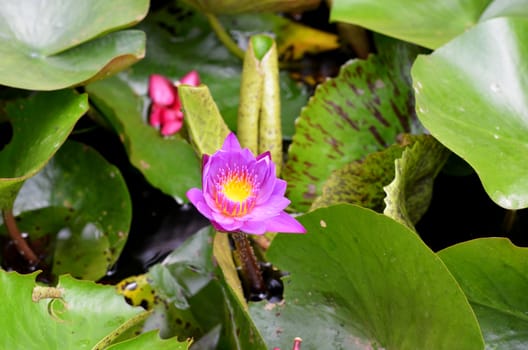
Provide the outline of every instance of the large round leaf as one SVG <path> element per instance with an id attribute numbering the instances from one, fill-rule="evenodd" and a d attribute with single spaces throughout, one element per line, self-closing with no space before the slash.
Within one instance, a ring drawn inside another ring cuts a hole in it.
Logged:
<path id="1" fill-rule="evenodd" d="M 277 304 L 255 303 L 250 308 L 254 320 L 269 345 L 287 348 L 295 337 L 300 337 L 313 349 L 361 349 L 374 348 L 397 349 L 483 349 L 483 342 L 476 319 L 467 300 L 455 280 L 438 257 L 428 248 L 413 231 L 385 216 L 364 208 L 347 205 L 339 205 L 316 210 L 299 218 L 309 233 L 301 236 L 280 235 L 275 238 L 266 256 L 279 268 L 290 273 L 285 282 L 284 302 Z"/>
<path id="2" fill-rule="evenodd" d="M 501 238 L 485 238 L 462 243 L 445 249 L 439 252 L 440 257 L 451 271 L 465 292 L 478 318 L 488 349 L 526 349 L 528 345 L 528 300 L 525 295 L 528 288 L 528 249 L 514 246 L 509 240 Z"/>
<path id="3" fill-rule="evenodd" d="M 0 55 L 2 59 L 0 63 L 0 84 L 26 89 L 41 90 L 59 89 L 86 81 L 98 74 L 104 75 L 126 67 L 144 56 L 145 37 L 143 32 L 133 30 L 108 33 L 136 23 L 147 14 L 149 0 L 86 0 L 78 2 L 63 0 L 29 0 L 25 1 L 5 0 L 0 8 Z"/>
<path id="4" fill-rule="evenodd" d="M 498 204 L 506 208 L 515 209 L 528 207 L 528 20 L 519 18 L 498 18 L 483 22 L 429 56 L 422 56 L 417 59 L 412 71 L 416 96 L 418 117 L 437 139 L 468 162 L 476 170 L 489 196 Z"/>
<path id="5" fill-rule="evenodd" d="M 66 142 L 42 171 L 25 182 L 15 202 L 15 212 L 25 212 L 19 224 L 24 231 L 36 235 L 50 234 L 55 247 L 53 263 L 54 274 L 70 273 L 77 277 L 87 279 L 98 279 L 105 275 L 107 271 L 117 260 L 126 241 L 131 220 L 131 201 L 125 182 L 117 168 L 109 163 L 93 149 L 75 142 Z"/>
<path id="6" fill-rule="evenodd" d="M 32 176 L 41 169 L 59 148 L 68 136 L 77 121 L 88 109 L 87 94 L 79 95 L 70 90 L 64 90 L 55 92 L 43 93 L 38 93 L 26 99 L 17 100 L 8 104 L 5 108 L 8 120 L 13 130 L 13 136 L 9 143 L 0 152 L 0 209 L 11 208 L 18 191 L 26 179 Z"/>
<path id="7" fill-rule="evenodd" d="M 67 276 L 61 277 L 56 289 L 47 290 L 36 287 L 35 280 L 36 274 L 28 275 L 21 275 L 0 270 L 0 279 L 1 283 L 0 296 L 2 302 L 0 306 L 1 313 L 0 326 L 3 335 L 0 340 L 0 347 L 4 349 L 90 349 L 104 337 L 116 329 L 128 320 L 142 312 L 142 308 L 131 308 L 115 291 L 114 287 L 97 285 L 92 282 L 79 281 Z"/>
<path id="8" fill-rule="evenodd" d="M 407 41 L 413 42 L 425 47 L 436 48 L 444 44 L 456 36 L 462 33 L 477 22 L 491 0 L 445 0 L 441 1 L 431 0 L 422 1 L 408 0 L 401 0 L 386 2 L 375 0 L 332 0 L 331 20 L 353 23 L 372 30 Z"/>

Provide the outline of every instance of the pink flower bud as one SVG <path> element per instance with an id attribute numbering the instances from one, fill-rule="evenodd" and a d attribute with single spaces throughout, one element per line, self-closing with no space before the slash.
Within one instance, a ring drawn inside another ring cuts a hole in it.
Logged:
<path id="1" fill-rule="evenodd" d="M 196 70 L 192 70 L 179 80 L 179 84 L 184 84 L 193 86 L 197 86 L 200 84 L 200 80 L 198 72 Z"/>
<path id="2" fill-rule="evenodd" d="M 153 102 L 160 105 L 165 106 L 169 106 L 173 104 L 177 96 L 177 93 L 175 87 L 170 80 L 163 76 L 154 74 L 150 76 L 149 81 L 149 95 Z"/>
<path id="3" fill-rule="evenodd" d="M 159 127 L 162 123 L 161 118 L 162 120 L 163 107 L 159 105 L 155 104 L 152 104 L 149 117 L 149 124 L 154 127 Z"/>
<path id="4" fill-rule="evenodd" d="M 177 120 L 169 121 L 163 124 L 160 131 L 163 136 L 169 136 L 174 134 L 178 132 L 181 128 L 183 124 L 183 119 L 179 119 L 181 120 Z"/>
<path id="5" fill-rule="evenodd" d="M 160 120 L 162 125 L 168 122 L 179 120 L 183 120 L 183 112 L 179 109 L 168 108 L 164 108 L 161 114 L 161 116 Z"/>

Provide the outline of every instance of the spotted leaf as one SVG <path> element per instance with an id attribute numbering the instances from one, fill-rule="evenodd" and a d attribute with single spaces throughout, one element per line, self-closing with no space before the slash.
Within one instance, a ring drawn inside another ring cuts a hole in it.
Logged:
<path id="1" fill-rule="evenodd" d="M 322 185 L 333 171 L 353 161 L 362 159 L 367 155 L 385 148 L 394 142 L 399 133 L 413 131 L 416 118 L 414 110 L 414 99 L 409 79 L 409 66 L 416 54 L 415 48 L 404 44 L 399 44 L 386 51 L 394 54 L 380 56 L 372 55 L 366 60 L 352 60 L 342 68 L 338 77 L 328 80 L 317 88 L 315 94 L 303 110 L 296 124 L 296 130 L 285 167 L 284 176 L 289 185 L 288 196 L 296 209 L 302 211 L 307 210 L 315 198 L 321 194 Z"/>

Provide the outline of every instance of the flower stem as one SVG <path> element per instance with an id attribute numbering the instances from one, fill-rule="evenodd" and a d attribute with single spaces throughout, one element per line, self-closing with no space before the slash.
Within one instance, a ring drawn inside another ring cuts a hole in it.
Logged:
<path id="1" fill-rule="evenodd" d="M 238 46 L 227 32 L 216 16 L 210 13 L 205 13 L 210 25 L 218 38 L 227 49 L 233 54 L 239 58 L 243 60 L 246 53 Z"/>
<path id="2" fill-rule="evenodd" d="M 242 275 L 246 286 L 249 291 L 249 296 L 256 294 L 260 296 L 265 293 L 265 283 L 255 255 L 252 247 L 245 233 L 239 232 L 234 232 L 232 236 L 240 262 L 242 266 Z"/>
<path id="3" fill-rule="evenodd" d="M 20 255 L 22 255 L 30 265 L 38 265 L 39 259 L 23 237 L 16 223 L 15 218 L 11 209 L 7 209 L 2 211 L 3 219 L 9 235 L 16 247 Z"/>

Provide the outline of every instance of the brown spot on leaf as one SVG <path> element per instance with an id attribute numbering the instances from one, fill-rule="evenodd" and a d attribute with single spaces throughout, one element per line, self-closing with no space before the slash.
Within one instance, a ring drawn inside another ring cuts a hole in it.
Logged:
<path id="1" fill-rule="evenodd" d="M 381 136 L 376 128 L 377 127 L 372 126 L 368 128 L 370 132 L 374 137 L 379 144 L 383 147 L 387 147 L 386 143 L 385 142 Z"/>
<path id="2" fill-rule="evenodd" d="M 342 119 L 354 129 L 359 131 L 359 128 L 356 122 L 352 119 L 350 117 L 344 110 L 341 106 L 332 101 L 326 100 L 325 99 L 325 103 L 332 107 L 333 111 Z"/>

